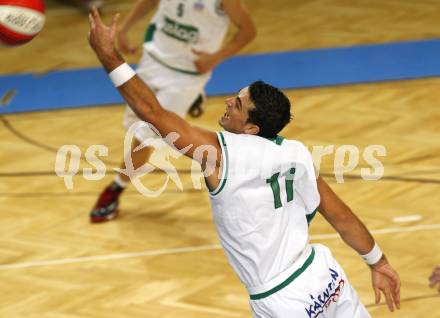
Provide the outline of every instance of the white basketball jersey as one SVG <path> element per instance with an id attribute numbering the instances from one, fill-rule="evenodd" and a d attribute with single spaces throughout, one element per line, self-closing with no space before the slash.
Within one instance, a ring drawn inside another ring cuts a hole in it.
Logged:
<path id="1" fill-rule="evenodd" d="M 227 31 L 229 23 L 229 17 L 221 10 L 221 0 L 161 0 L 159 4 L 158 8 L 146 33 L 144 47 L 151 56 L 164 65 L 179 71 L 190 73 L 197 73 L 194 65 L 194 61 L 197 57 L 192 51 L 192 49 L 210 53 L 217 51 L 220 47 Z"/>
<path id="2" fill-rule="evenodd" d="M 316 212 L 320 200 L 312 158 L 306 147 L 299 141 L 285 139 L 281 137 L 271 140 L 256 136 L 222 132 L 217 134 L 222 148 L 222 179 L 218 187 L 210 192 L 213 214 L 220 240 L 230 263 L 251 294 L 263 292 L 281 283 L 292 274 L 292 268 L 297 268 L 298 262 L 302 265 L 309 256 L 313 259 L 308 237 L 308 221 Z"/>

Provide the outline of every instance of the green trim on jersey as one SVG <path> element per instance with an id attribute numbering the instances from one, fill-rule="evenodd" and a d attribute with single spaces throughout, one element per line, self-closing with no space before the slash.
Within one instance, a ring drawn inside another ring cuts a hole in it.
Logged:
<path id="1" fill-rule="evenodd" d="M 225 169 L 223 174 L 222 172 L 222 179 L 220 182 L 219 186 L 212 192 L 210 190 L 210 195 L 214 196 L 220 193 L 223 189 L 226 183 L 227 179 L 229 162 L 227 146 L 223 135 L 220 131 L 218 133 L 220 137 L 220 143 L 222 150 L 223 155 L 224 163 L 223 169 Z"/>
<path id="2" fill-rule="evenodd" d="M 277 135 L 275 138 L 275 140 L 274 140 L 277 145 L 281 145 L 284 139 L 284 137 L 280 136 Z"/>
<path id="3" fill-rule="evenodd" d="M 315 255 L 315 251 L 313 247 L 312 246 L 312 251 L 310 255 L 306 260 L 302 266 L 298 269 L 282 283 L 269 290 L 269 291 L 258 294 L 250 295 L 250 299 L 252 300 L 256 300 L 265 298 L 277 292 L 287 286 L 304 272 L 310 265 L 313 261 Z"/>
<path id="4" fill-rule="evenodd" d="M 215 11 L 218 15 L 222 16 L 226 16 L 226 13 L 222 7 L 223 7 L 222 2 L 222 0 L 216 0 L 215 5 Z"/>
<path id="5" fill-rule="evenodd" d="M 281 136 L 277 135 L 276 137 L 272 138 L 265 138 L 267 139 L 274 142 L 278 145 L 281 145 L 285 138 Z"/>
<path id="6" fill-rule="evenodd" d="M 307 221 L 309 225 L 315 216 L 318 210 L 318 206 L 312 213 L 306 215 Z"/>
<path id="7" fill-rule="evenodd" d="M 177 72 L 196 76 L 200 75 L 200 73 L 195 71 L 191 71 L 177 68 L 169 65 L 164 62 L 157 57 L 153 54 L 151 52 L 147 52 L 149 56 L 157 62 L 165 67 Z"/>
<path id="8" fill-rule="evenodd" d="M 156 31 L 156 24 L 152 23 L 153 24 L 150 24 L 145 33 L 144 38 L 144 42 L 151 42 L 153 39 L 154 34 Z"/>
<path id="9" fill-rule="evenodd" d="M 160 29 L 164 34 L 178 41 L 183 42 L 187 44 L 194 44 L 198 43 L 200 33 L 198 28 L 192 25 L 183 24 L 167 16 L 164 16 L 164 26 Z"/>

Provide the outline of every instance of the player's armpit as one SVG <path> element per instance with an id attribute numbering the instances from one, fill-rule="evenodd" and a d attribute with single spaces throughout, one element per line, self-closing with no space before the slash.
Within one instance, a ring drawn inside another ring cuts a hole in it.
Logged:
<path id="1" fill-rule="evenodd" d="M 338 197 L 326 182 L 320 175 L 317 179 L 317 183 L 318 189 L 320 196 L 320 200 L 319 211 L 334 227 L 336 223 L 344 223 L 345 219 L 350 216 L 348 214 L 349 210 L 348 206 Z"/>
<path id="2" fill-rule="evenodd" d="M 371 251 L 374 245 L 374 240 L 366 227 L 344 202 L 338 197 L 324 180 L 320 176 L 317 181 L 318 189 L 321 200 L 318 210 L 340 235 L 343 240 L 346 243 L 361 255 L 365 255 Z"/>

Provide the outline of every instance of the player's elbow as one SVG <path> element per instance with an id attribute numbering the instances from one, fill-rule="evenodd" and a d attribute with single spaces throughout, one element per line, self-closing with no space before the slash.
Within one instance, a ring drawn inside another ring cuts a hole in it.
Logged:
<path id="1" fill-rule="evenodd" d="M 241 23 L 236 25 L 239 31 L 240 37 L 244 38 L 248 44 L 250 42 L 257 36 L 257 29 L 255 24 L 251 17 L 247 18 L 249 19 L 244 19 Z"/>
<path id="2" fill-rule="evenodd" d="M 337 206 L 327 206 L 321 202 L 319 209 L 320 212 L 327 221 L 336 229 L 344 229 L 347 225 L 352 223 L 356 217 L 354 215 L 350 208 L 344 204 Z"/>
<path id="3" fill-rule="evenodd" d="M 252 21 L 248 27 L 247 31 L 248 39 L 249 42 L 253 41 L 256 37 L 258 32 L 256 27 L 254 23 Z"/>

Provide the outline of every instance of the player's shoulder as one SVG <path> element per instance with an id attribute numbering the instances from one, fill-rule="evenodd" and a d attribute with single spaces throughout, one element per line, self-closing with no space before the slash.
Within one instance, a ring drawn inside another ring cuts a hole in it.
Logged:
<path id="1" fill-rule="evenodd" d="M 297 148 L 304 151 L 308 151 L 307 147 L 302 141 L 294 139 L 285 139 L 284 141 L 286 145 Z"/>
<path id="2" fill-rule="evenodd" d="M 293 151 L 297 156 L 306 157 L 308 158 L 311 157 L 311 153 L 306 145 L 301 141 L 293 139 L 286 139 L 285 142 L 286 147 L 287 147 Z"/>

